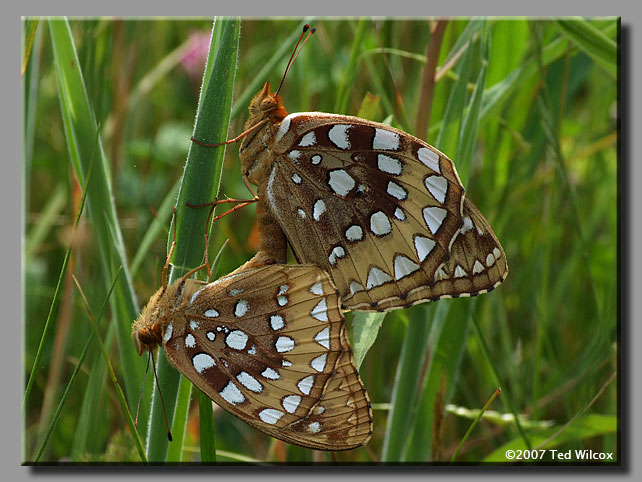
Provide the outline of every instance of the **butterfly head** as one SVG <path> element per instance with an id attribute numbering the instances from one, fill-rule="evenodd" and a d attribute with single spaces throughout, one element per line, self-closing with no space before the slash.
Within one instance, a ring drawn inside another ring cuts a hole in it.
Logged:
<path id="1" fill-rule="evenodd" d="M 240 147 L 240 156 L 242 164 L 242 172 L 252 182 L 258 181 L 265 176 L 271 162 L 271 144 L 279 124 L 288 114 L 282 103 L 282 99 L 274 93 L 270 93 L 270 85 L 267 81 L 251 101 L 249 109 L 250 115 L 244 129 L 247 133 Z"/>
<path id="2" fill-rule="evenodd" d="M 138 354 L 141 355 L 144 351 L 151 350 L 162 343 L 162 335 L 163 327 L 168 324 L 167 316 L 169 312 L 167 305 L 168 292 L 166 288 L 161 288 L 153 295 L 132 326 L 132 340 Z"/>
<path id="3" fill-rule="evenodd" d="M 281 97 L 275 94 L 270 92 L 270 83 L 267 81 L 254 97 L 251 102 L 249 107 L 250 115 L 245 127 L 247 129 L 264 119 L 268 118 L 273 122 L 279 122 L 288 114 L 283 106 Z"/>

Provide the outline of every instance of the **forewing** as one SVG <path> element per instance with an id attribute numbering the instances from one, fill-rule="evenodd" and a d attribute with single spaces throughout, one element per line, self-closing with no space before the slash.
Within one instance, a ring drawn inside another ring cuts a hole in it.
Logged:
<path id="1" fill-rule="evenodd" d="M 330 273 L 341 294 L 343 305 L 346 309 L 375 310 L 407 306 L 409 296 L 429 299 L 432 295 L 431 286 L 438 268 L 447 258 L 452 241 L 461 228 L 464 191 L 453 164 L 447 157 L 419 139 L 393 128 L 354 117 L 315 113 L 290 114 L 282 123 L 276 135 L 273 150 L 277 156 L 265 188 L 265 194 L 272 210 L 286 234 L 299 261 L 315 263 Z"/>
<path id="2" fill-rule="evenodd" d="M 362 445 L 371 437 L 372 415 L 366 392 L 352 361 L 337 291 L 326 273 L 314 266 L 271 265 L 238 273 L 208 284 L 192 295 L 185 310 L 186 319 L 184 331 L 175 330 L 166 338 L 165 349 L 170 360 L 181 372 L 220 406 L 267 434 L 288 442 L 312 448 L 328 450 L 345 450 Z"/>

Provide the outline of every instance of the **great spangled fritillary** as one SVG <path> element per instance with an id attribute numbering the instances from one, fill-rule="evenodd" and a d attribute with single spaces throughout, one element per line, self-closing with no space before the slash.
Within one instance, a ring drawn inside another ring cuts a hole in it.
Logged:
<path id="1" fill-rule="evenodd" d="M 220 406 L 259 430 L 278 439 L 310 448 L 325 450 L 348 450 L 365 444 L 372 434 L 372 413 L 368 396 L 353 362 L 337 290 L 328 275 L 317 267 L 309 265 L 296 266 L 272 265 L 235 273 L 211 283 L 185 278 L 160 289 L 151 299 L 132 327 L 132 339 L 139 354 L 162 344 L 169 360 L 178 370 Z"/>
<path id="2" fill-rule="evenodd" d="M 330 274 L 341 295 L 343 307 L 350 310 L 379 311 L 410 306 L 416 303 L 450 297 L 473 296 L 491 291 L 506 278 L 508 270 L 505 252 L 484 217 L 467 197 L 454 165 L 448 157 L 423 141 L 395 128 L 356 117 L 315 112 L 287 114 L 279 96 L 271 93 L 267 82 L 251 102 L 240 154 L 244 176 L 258 187 L 258 218 L 260 251 L 243 269 L 271 262 L 285 263 L 288 241 L 298 262 L 315 264 Z"/>

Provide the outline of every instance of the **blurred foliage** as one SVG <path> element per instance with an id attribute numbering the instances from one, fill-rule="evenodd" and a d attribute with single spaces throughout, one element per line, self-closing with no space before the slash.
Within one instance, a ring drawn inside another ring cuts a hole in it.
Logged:
<path id="1" fill-rule="evenodd" d="M 555 448 L 617 451 L 618 386 L 612 375 L 618 368 L 617 80 L 615 73 L 618 20 L 614 18 L 543 20 L 493 18 L 449 21 L 442 43 L 437 77 L 428 141 L 455 159 L 470 197 L 487 218 L 505 249 L 511 269 L 507 281 L 492 293 L 473 299 L 446 300 L 389 313 L 359 370 L 376 410 L 372 441 L 364 448 L 338 454 L 323 454 L 276 442 L 218 408 L 215 413 L 217 461 L 297 461 L 364 462 L 381 460 L 386 433 L 397 429 L 386 424 L 399 371 L 404 337 L 414 322 L 431 324 L 416 362 L 422 367 L 409 391 L 415 391 L 413 409 L 399 461 L 449 461 L 471 420 L 445 407 L 447 403 L 475 411 L 501 386 L 502 392 L 491 408 L 515 421 L 517 413 L 531 421 L 523 427 L 484 416 L 458 455 L 458 462 L 498 461 L 497 449 L 535 447 L 552 435 Z M 168 20 L 95 19 L 69 20 L 90 104 L 100 129 L 127 260 L 141 259 L 132 280 L 141 305 L 157 288 L 166 254 L 171 203 L 167 197 L 182 175 L 197 105 L 212 19 Z M 81 195 L 66 142 L 48 23 L 27 18 L 23 23 L 23 57 L 28 59 L 22 79 L 24 113 L 23 140 L 25 255 L 24 264 L 23 374 L 30 374 L 55 289 Z M 339 113 L 356 115 L 363 103 L 369 115 L 413 133 L 432 20 L 361 19 L 311 20 L 317 31 L 294 64 L 280 93 L 289 111 L 334 111 L 336 105 L 347 106 Z M 46 343 L 32 392 L 24 408 L 23 462 L 31 461 L 92 330 L 86 311 L 69 275 L 75 273 L 92 307 L 104 303 L 100 255 L 90 219 L 84 217 L 74 235 L 74 247 L 55 320 L 55 335 Z M 108 379 L 92 379 L 90 368 L 100 353 L 94 342 L 46 447 L 42 461 L 138 460 L 113 387 Z M 258 73 L 299 27 L 300 19 L 242 20 L 235 100 L 229 138 L 242 132 L 248 101 L 264 80 L 277 86 L 287 61 L 287 53 L 265 76 Z M 217 221 L 210 237 L 213 254 L 229 239 L 219 261 L 217 277 L 231 271 L 255 254 L 258 246 L 253 205 Z M 443 127 L 444 114 L 460 74 L 457 67 L 470 54 L 469 80 L 457 98 L 466 114 L 487 48 L 484 91 L 470 163 L 461 167 L 456 157 L 460 117 Z M 236 198 L 249 197 L 241 178 L 237 147 L 227 149 L 220 194 Z M 76 441 L 79 414 L 88 389 L 100 394 L 89 440 Z M 199 461 L 198 406 L 192 403 L 184 440 L 183 460 Z M 421 394 L 424 387 L 439 391 L 445 377 L 441 403 Z M 117 374 L 120 370 L 117 343 L 110 350 Z M 428 371 L 429 359 L 444 364 L 445 369 Z M 102 327 L 106 334 L 111 315 L 108 309 Z"/>

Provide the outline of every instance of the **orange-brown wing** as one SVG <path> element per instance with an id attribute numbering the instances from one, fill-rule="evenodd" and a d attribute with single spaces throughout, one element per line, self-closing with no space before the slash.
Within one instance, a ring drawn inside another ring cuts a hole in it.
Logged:
<path id="1" fill-rule="evenodd" d="M 357 447 L 367 442 L 372 431 L 372 414 L 367 394 L 352 360 L 336 289 L 326 273 L 314 266 L 273 265 L 234 274 L 204 286 L 192 295 L 185 310 L 186 322 L 166 332 L 164 346 L 169 359 L 183 374 L 220 406 L 261 431 L 279 439 L 306 447 L 325 450 L 344 450 Z"/>
<path id="2" fill-rule="evenodd" d="M 315 113 L 301 113 L 286 116 L 276 133 L 272 149 L 276 158 L 264 189 L 269 205 L 280 224 L 300 262 L 314 263 L 330 273 L 341 294 L 343 306 L 348 309 L 370 311 L 408 306 L 410 296 L 414 302 L 436 298 L 433 288 L 437 270 L 448 257 L 452 243 L 462 226 L 462 205 L 465 193 L 453 164 L 446 156 L 419 139 L 393 128 L 354 117 Z"/>
<path id="3" fill-rule="evenodd" d="M 430 289 L 430 299 L 466 297 L 487 293 L 495 288 L 505 280 L 508 274 L 508 266 L 505 253 L 491 228 L 480 212 L 467 197 L 464 202 L 463 215 L 463 225 L 454 239 L 448 259 L 441 264 L 437 270 L 434 282 Z M 406 301 L 410 305 L 426 301 L 426 290 L 419 290 L 408 294 Z M 385 309 L 390 309 L 396 306 L 383 303 L 381 307 Z"/>

